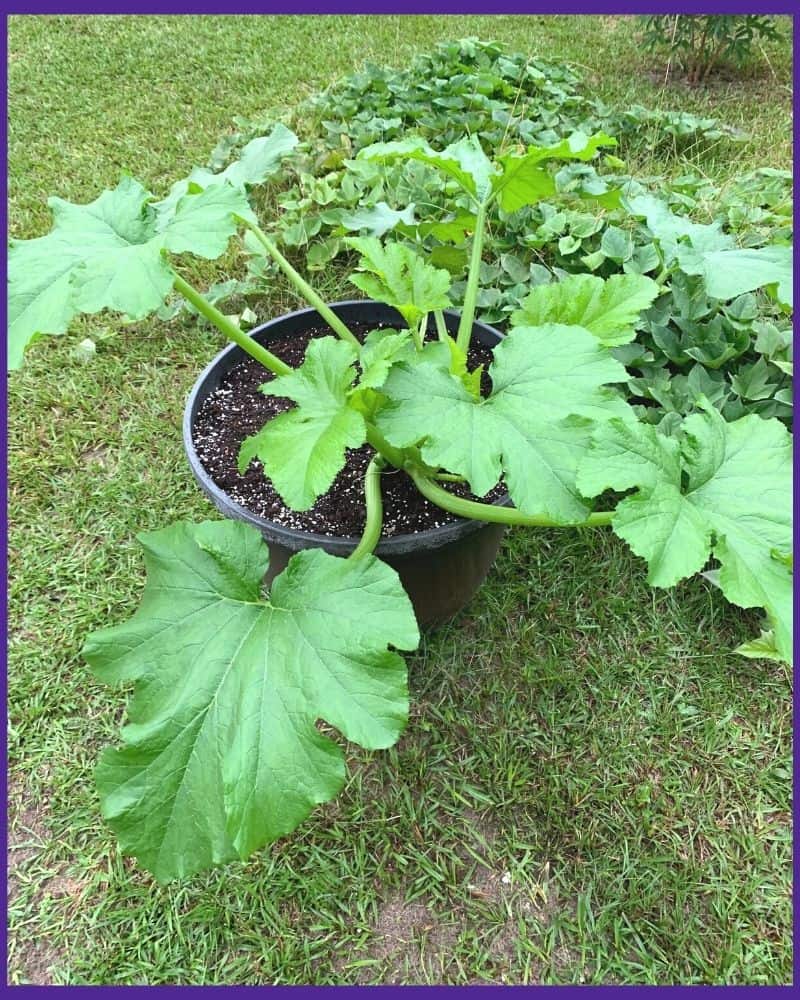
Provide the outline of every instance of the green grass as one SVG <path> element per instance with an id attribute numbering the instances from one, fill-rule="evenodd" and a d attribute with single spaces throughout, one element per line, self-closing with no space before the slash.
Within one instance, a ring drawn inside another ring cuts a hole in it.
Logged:
<path id="1" fill-rule="evenodd" d="M 163 889 L 119 854 L 99 815 L 90 772 L 101 746 L 115 740 L 124 699 L 93 681 L 78 652 L 87 631 L 124 618 L 137 604 L 144 576 L 134 534 L 175 519 L 211 517 L 182 457 L 180 422 L 186 392 L 220 342 L 186 323 L 130 325 L 88 317 L 66 338 L 44 340 L 10 382 L 10 551 L 11 981 L 71 984 L 445 982 L 786 983 L 791 978 L 790 675 L 785 667 L 741 659 L 728 651 L 757 629 L 757 617 L 730 607 L 701 579 L 664 593 L 647 588 L 642 563 L 608 532 L 512 532 L 488 581 L 467 610 L 410 659 L 413 717 L 400 745 L 385 753 L 352 752 L 347 790 L 289 838 L 241 864 Z M 753 137 L 731 163 L 720 148 L 698 163 L 717 180 L 760 165 L 787 167 L 791 160 L 789 55 L 771 47 L 744 83 L 717 83 L 707 92 L 651 82 L 628 19 L 548 17 L 16 18 L 10 33 L 10 183 L 12 232 L 30 237 L 47 229 L 46 195 L 88 200 L 128 167 L 158 192 L 206 156 L 234 115 L 285 107 L 369 58 L 398 60 L 441 39 L 470 34 L 499 38 L 526 51 L 583 64 L 592 38 L 590 79 L 606 100 L 704 111 L 748 128 Z M 91 363 L 73 357 L 75 343 L 105 330 Z"/>

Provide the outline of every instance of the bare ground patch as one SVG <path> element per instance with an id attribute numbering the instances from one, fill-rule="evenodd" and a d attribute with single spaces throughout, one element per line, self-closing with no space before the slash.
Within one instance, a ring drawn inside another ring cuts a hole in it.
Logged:
<path id="1" fill-rule="evenodd" d="M 45 852 L 50 839 L 45 803 L 32 800 L 22 782 L 12 780 L 9 790 L 8 818 L 9 822 L 7 895 L 9 919 L 8 968 L 9 982 L 13 984 L 53 985 L 53 968 L 67 960 L 66 952 L 53 939 L 31 932 L 17 930 L 25 923 L 32 922 L 43 904 L 71 908 L 80 905 L 86 886 L 85 882 L 66 873 L 64 863 L 55 863 L 49 872 L 50 863 L 45 860 Z"/>
<path id="2" fill-rule="evenodd" d="M 448 906 L 422 899 L 407 900 L 402 892 L 390 893 L 381 904 L 365 950 L 338 963 L 341 983 L 410 985 L 424 983 L 518 984 L 520 926 L 525 926 L 530 934 L 546 929 L 559 905 L 549 885 L 521 884 L 506 867 L 499 865 L 493 846 L 498 834 L 493 823 L 468 810 L 462 817 L 465 828 L 464 842 L 465 878 L 463 888 Z M 477 975 L 468 956 L 480 954 L 480 971 Z M 557 965 L 569 965 L 572 955 L 556 955 Z M 549 869 L 545 863 L 543 870 L 546 879 Z"/>

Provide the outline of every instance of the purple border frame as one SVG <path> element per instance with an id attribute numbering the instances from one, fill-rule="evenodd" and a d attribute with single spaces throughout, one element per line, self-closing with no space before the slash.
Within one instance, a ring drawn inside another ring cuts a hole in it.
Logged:
<path id="1" fill-rule="evenodd" d="M 30 0 L 30 2 L 11 2 L 3 5 L 5 14 L 229 14 L 469 14 L 646 14 L 794 14 L 797 10 L 796 0 L 771 0 L 749 3 L 744 0 L 708 0 L 704 2 L 664 2 L 620 0 L 563 2 L 555 11 L 552 4 L 534 0 L 524 3 L 519 0 L 500 0 L 493 10 L 487 11 L 487 0 L 394 0 L 313 0 L 288 2 L 225 4 L 223 0 L 202 0 L 192 3 L 173 3 L 148 0 L 140 4 L 116 0 L 97 2 L 90 0 Z"/>
<path id="2" fill-rule="evenodd" d="M 239 6 L 218 0 L 184 3 L 147 0 L 139 4 L 117 0 L 90 2 L 78 0 L 33 0 L 3 4 L 2 87 L 6 99 L 4 125 L 8 117 L 8 15 L 39 14 L 295 14 L 590 14 L 797 14 L 797 0 L 777 0 L 749 3 L 738 0 L 663 3 L 625 0 L 599 0 L 595 3 L 566 1 L 554 11 L 554 4 L 535 0 L 501 0 L 488 12 L 486 0 L 408 0 L 392 3 L 382 0 L 313 0 L 302 2 L 251 3 Z M 448 986 L 70 986 L 16 986 L 13 990 L 22 990 L 25 997 L 45 995 L 52 990 L 63 990 L 72 995 L 96 996 L 99 991 L 125 991 L 126 996 L 198 991 L 216 994 L 232 990 L 239 996 L 265 991 L 306 996 L 336 992 L 337 996 L 380 990 L 386 997 L 412 991 L 416 997 L 439 996 L 448 990 L 467 989 L 472 996 L 496 990 L 525 991 L 540 988 L 558 991 L 561 996 L 577 995 L 587 989 L 607 996 L 634 991 L 679 995 L 706 996 L 723 989 L 730 996 L 750 995 L 760 997 L 787 996 L 792 986 L 548 986 L 477 986 L 468 987 Z M 0 545 L 5 573 L 8 580 L 7 392 L 6 337 L 0 338 L 0 359 L 2 363 L 2 458 L 0 474 L 6 504 L 0 523 Z M 797 548 L 800 507 L 800 463 L 794 463 L 794 541 Z M 7 233 L 7 128 L 2 150 L 2 209 Z M 3 670 L 0 683 L 3 705 L 7 705 L 7 628 L 2 637 Z M 794 159 L 793 164 L 795 188 L 800 174 L 797 163 L 800 128 L 795 114 L 793 122 Z M 3 798 L 7 807 L 7 729 L 2 727 L 3 769 Z M 795 95 L 797 91 L 800 41 L 793 32 L 793 78 Z M 800 979 L 800 960 L 797 955 L 798 923 L 794 918 L 794 980 Z M 7 819 L 3 814 L 4 847 L 2 864 L 7 883 Z M 2 944 L 7 940 L 7 895 L 3 894 Z M 796 635 L 800 624 L 800 601 L 795 596 L 794 627 Z M 793 753 L 795 788 L 800 777 L 800 755 Z M 800 273 L 795 252 L 794 293 L 800 292 Z M 2 589 L 2 614 L 7 624 L 7 589 Z M 795 882 L 800 871 L 800 859 L 795 851 L 794 862 Z M 800 707 L 800 691 L 793 696 L 795 715 Z M 793 421 L 795 432 L 800 426 L 800 414 L 795 410 Z M 2 319 L 5 328 L 7 302 L 2 296 Z M 794 214 L 795 230 L 800 212 L 795 203 Z M 7 971 L 0 989 L 7 990 Z M 6 263 L 7 247 L 4 241 L 3 254 Z M 797 821 L 797 806 L 792 811 Z"/>

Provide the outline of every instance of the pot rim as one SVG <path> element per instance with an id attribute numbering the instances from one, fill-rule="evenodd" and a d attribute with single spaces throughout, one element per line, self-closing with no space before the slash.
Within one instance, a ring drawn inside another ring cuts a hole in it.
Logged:
<path id="1" fill-rule="evenodd" d="M 229 344 L 212 359 L 195 381 L 185 404 L 183 422 L 183 443 L 191 471 L 199 486 L 220 510 L 259 529 L 264 537 L 293 551 L 314 547 L 322 547 L 333 553 L 350 553 L 359 542 L 360 536 L 332 535 L 292 528 L 259 516 L 235 501 L 215 483 L 204 467 L 194 446 L 193 429 L 196 412 L 205 400 L 200 398 L 206 383 L 218 367 L 235 355 L 248 356 L 237 344 Z M 460 539 L 484 526 L 488 523 L 458 517 L 447 524 L 417 532 L 404 533 L 381 538 L 374 551 L 379 556 L 399 555 L 417 550 L 438 548 Z M 281 326 L 288 320 L 307 318 L 318 324 L 322 319 L 314 308 L 305 308 L 278 316 L 252 329 L 248 335 L 255 338 Z M 349 311 L 357 308 L 375 306 L 402 321 L 400 314 L 390 307 L 371 299 L 351 299 L 329 303 L 330 309 Z M 500 340 L 505 337 L 498 329 L 476 320 L 472 327 Z M 494 507 L 510 505 L 508 494 L 491 503 Z M 445 319 L 458 320 L 461 314 L 453 310 L 444 310 Z"/>

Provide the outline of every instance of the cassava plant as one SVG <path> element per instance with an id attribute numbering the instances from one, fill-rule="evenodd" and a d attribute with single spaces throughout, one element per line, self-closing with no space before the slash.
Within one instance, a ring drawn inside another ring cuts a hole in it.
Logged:
<path id="1" fill-rule="evenodd" d="M 629 377 L 610 349 L 632 340 L 640 313 L 657 300 L 661 285 L 644 275 L 580 276 L 533 289 L 487 369 L 492 391 L 481 395 L 481 370 L 469 370 L 467 353 L 473 328 L 487 210 L 496 203 L 507 214 L 554 193 L 551 160 L 587 160 L 614 141 L 601 133 L 488 159 L 476 138 L 460 140 L 437 152 L 421 139 L 370 146 L 358 155 L 382 163 L 405 157 L 433 166 L 446 178 L 455 216 L 471 234 L 471 261 L 457 335 L 449 335 L 441 312 L 448 306 L 451 277 L 406 244 L 369 238 L 349 239 L 360 260 L 351 280 L 363 293 L 397 308 L 397 328 L 374 330 L 361 343 L 259 228 L 246 189 L 272 173 L 297 140 L 280 127 L 222 172 L 196 171 L 160 202 L 129 176 L 87 206 L 52 199 L 55 228 L 41 239 L 13 241 L 10 252 L 10 359 L 18 366 L 28 343 L 43 334 L 64 332 L 75 314 L 112 309 L 136 320 L 159 309 L 173 290 L 274 376 L 262 389 L 296 404 L 242 444 L 241 468 L 257 456 L 288 507 L 305 511 L 330 488 L 350 449 L 368 443 L 375 450 L 365 477 L 366 521 L 362 538 L 347 559 L 313 548 L 297 553 L 264 594 L 269 553 L 257 529 L 236 521 L 181 522 L 140 536 L 148 574 L 140 608 L 130 620 L 90 635 L 82 652 L 99 678 L 110 683 L 135 683 L 120 749 L 106 749 L 96 770 L 102 810 L 122 845 L 162 882 L 248 855 L 294 829 L 316 805 L 333 797 L 345 782 L 344 756 L 316 726 L 320 719 L 366 749 L 389 747 L 407 724 L 408 694 L 402 651 L 414 650 L 419 639 L 414 612 L 395 572 L 373 554 L 382 529 L 381 476 L 385 468 L 405 470 L 428 501 L 459 517 L 511 526 L 614 529 L 648 565 L 651 584 L 667 588 L 715 563 L 705 574 L 738 606 L 764 608 L 768 627 L 740 653 L 788 660 L 791 652 L 791 437 L 780 421 L 750 416 L 728 423 L 707 403 L 668 435 L 641 421 L 615 388 Z M 293 370 L 219 311 L 179 272 L 182 254 L 218 259 L 241 230 L 249 248 L 271 258 L 332 331 L 311 341 L 301 366 Z M 502 480 L 512 506 L 456 497 L 446 486 L 455 479 L 483 498 Z"/>
<path id="2" fill-rule="evenodd" d="M 751 57 L 755 42 L 763 38 L 772 40 L 780 37 L 774 16 L 766 15 L 650 15 L 644 17 L 644 44 L 649 51 L 665 49 L 683 70 L 690 85 L 704 83 L 718 66 L 725 60 L 741 64 Z"/>

